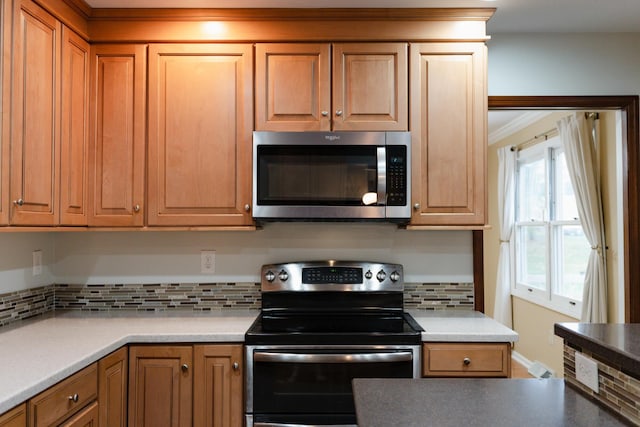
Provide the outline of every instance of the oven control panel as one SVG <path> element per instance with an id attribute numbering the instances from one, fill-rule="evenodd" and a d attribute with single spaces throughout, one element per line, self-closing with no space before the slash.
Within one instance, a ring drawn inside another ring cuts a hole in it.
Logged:
<path id="1" fill-rule="evenodd" d="M 316 261 L 263 265 L 262 270 L 261 281 L 262 291 L 351 291 L 402 291 L 404 287 L 402 265 L 385 263 L 338 261 Z"/>

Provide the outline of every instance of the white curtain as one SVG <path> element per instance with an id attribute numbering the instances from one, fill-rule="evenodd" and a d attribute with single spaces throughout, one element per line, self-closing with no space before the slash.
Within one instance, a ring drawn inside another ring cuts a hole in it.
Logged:
<path id="1" fill-rule="evenodd" d="M 500 242 L 494 311 L 494 318 L 508 327 L 512 327 L 511 282 L 512 274 L 510 251 L 510 242 L 515 220 L 514 212 L 515 208 L 515 180 L 516 152 L 510 147 L 503 147 L 498 150 L 499 165 L 498 176 L 498 200 L 499 222 L 499 234 Z"/>
<path id="2" fill-rule="evenodd" d="M 578 207 L 578 211 L 586 237 L 590 244 L 592 249 L 588 262 L 585 277 L 581 322 L 607 323 L 607 288 L 604 251 L 604 231 L 600 184 L 600 176 L 597 152 L 597 144 L 593 118 L 586 119 L 584 113 L 575 113 L 560 120 L 557 124 L 566 158 L 568 168 Z"/>

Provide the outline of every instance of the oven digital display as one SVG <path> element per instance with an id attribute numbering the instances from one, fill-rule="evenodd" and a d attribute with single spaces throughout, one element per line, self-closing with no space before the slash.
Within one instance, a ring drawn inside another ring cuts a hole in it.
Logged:
<path id="1" fill-rule="evenodd" d="M 340 284 L 359 284 L 363 282 L 363 277 L 362 268 L 346 267 L 315 267 L 311 268 L 302 268 L 302 282 L 306 284 L 329 284 L 333 283 Z"/>

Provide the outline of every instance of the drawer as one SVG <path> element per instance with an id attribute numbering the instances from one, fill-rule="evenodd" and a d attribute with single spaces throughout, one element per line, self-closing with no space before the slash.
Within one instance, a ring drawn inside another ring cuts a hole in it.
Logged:
<path id="1" fill-rule="evenodd" d="M 509 377 L 511 368 L 511 348 L 509 343 L 468 344 L 464 343 L 424 343 L 423 348 L 423 376 L 454 377 Z"/>
<path id="2" fill-rule="evenodd" d="M 3 414 L 0 414 L 0 427 L 26 427 L 27 423 L 26 410 L 26 404 L 22 404 Z"/>
<path id="3" fill-rule="evenodd" d="M 29 400 L 29 418 L 31 427 L 40 427 L 56 425 L 78 411 L 97 398 L 97 365 L 93 364 L 71 376 Z"/>

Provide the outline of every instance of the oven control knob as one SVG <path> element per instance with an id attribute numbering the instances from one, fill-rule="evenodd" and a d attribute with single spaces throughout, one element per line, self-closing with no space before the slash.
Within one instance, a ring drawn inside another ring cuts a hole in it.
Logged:
<path id="1" fill-rule="evenodd" d="M 391 281 L 396 282 L 400 279 L 400 274 L 396 271 L 395 270 L 391 273 L 390 277 Z"/>
<path id="2" fill-rule="evenodd" d="M 275 274 L 270 270 L 265 273 L 265 279 L 269 282 L 273 282 L 275 279 Z"/>
<path id="3" fill-rule="evenodd" d="M 288 280 L 289 277 L 287 272 L 285 270 L 281 270 L 279 274 L 278 273 L 278 277 L 281 281 L 285 282 L 284 281 Z"/>
<path id="4" fill-rule="evenodd" d="M 386 272 L 384 270 L 380 270 L 377 274 L 376 277 L 379 282 L 381 282 L 385 280 L 386 276 Z"/>
<path id="5" fill-rule="evenodd" d="M 367 279 L 371 279 L 373 276 L 373 272 L 372 274 L 371 270 L 368 270 L 365 274 L 365 278 Z"/>

